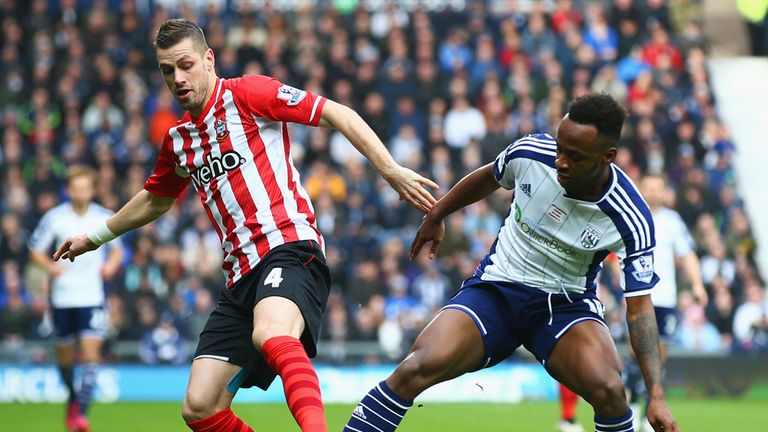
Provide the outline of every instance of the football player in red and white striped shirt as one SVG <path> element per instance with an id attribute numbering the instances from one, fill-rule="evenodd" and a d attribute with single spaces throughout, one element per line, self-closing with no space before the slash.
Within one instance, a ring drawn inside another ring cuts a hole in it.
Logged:
<path id="1" fill-rule="evenodd" d="M 57 250 L 53 259 L 72 259 L 122 234 L 153 221 L 166 212 L 191 182 L 221 239 L 225 256 L 223 268 L 228 282 L 200 337 L 183 406 L 183 417 L 192 430 L 202 432 L 232 431 L 245 432 L 253 430 L 233 414 L 229 407 L 238 388 L 256 385 L 266 390 L 276 375 L 280 374 L 289 407 L 302 431 L 327 432 L 318 379 L 309 358 L 315 355 L 321 316 L 326 304 L 330 282 L 323 251 L 323 238 L 318 230 L 313 207 L 292 162 L 286 121 L 337 129 L 363 154 L 405 201 L 426 212 L 436 201 L 423 186 L 438 188 L 434 182 L 397 164 L 370 127 L 350 108 L 264 76 L 244 76 L 233 80 L 216 77 L 214 55 L 199 27 L 188 20 L 174 19 L 161 24 L 155 44 L 159 68 L 168 87 L 187 114 L 167 132 L 154 170 L 143 190 L 103 225 L 86 234 L 68 238 Z"/>

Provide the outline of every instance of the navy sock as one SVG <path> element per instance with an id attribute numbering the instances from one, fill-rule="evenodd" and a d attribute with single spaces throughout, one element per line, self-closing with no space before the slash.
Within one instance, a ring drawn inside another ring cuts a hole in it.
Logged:
<path id="1" fill-rule="evenodd" d="M 370 391 L 362 400 L 354 410 L 352 416 L 342 432 L 394 432 L 407 411 L 412 405 L 412 401 L 406 401 L 393 392 L 387 385 L 385 381 L 382 381 Z"/>
<path id="2" fill-rule="evenodd" d="M 66 367 L 60 365 L 58 367 L 62 380 L 69 392 L 69 402 L 71 402 L 75 399 L 74 380 L 74 370 L 72 366 Z"/>
<path id="3" fill-rule="evenodd" d="M 603 418 L 595 415 L 594 419 L 595 425 L 595 432 L 634 432 L 633 423 L 633 413 L 631 409 L 628 409 L 626 413 L 622 416 L 617 418 Z"/>
<path id="4" fill-rule="evenodd" d="M 96 379 L 96 364 L 85 364 L 82 368 L 82 374 L 80 383 L 80 387 L 77 392 L 77 400 L 80 405 L 80 410 L 83 415 L 87 414 L 88 407 L 93 395 Z"/>

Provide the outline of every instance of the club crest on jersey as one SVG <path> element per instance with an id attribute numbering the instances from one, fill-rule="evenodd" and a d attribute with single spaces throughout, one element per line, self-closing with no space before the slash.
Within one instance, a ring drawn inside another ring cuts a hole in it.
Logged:
<path id="1" fill-rule="evenodd" d="M 288 85 L 282 85 L 278 90 L 277 98 L 287 101 L 287 106 L 294 106 L 301 102 L 306 96 L 306 91 L 304 91 Z"/>
<path id="2" fill-rule="evenodd" d="M 649 283 L 653 278 L 654 273 L 653 266 L 653 259 L 652 255 L 644 255 L 639 257 L 635 260 L 632 263 L 635 271 L 632 272 L 633 277 L 638 281 L 644 283 Z"/>
<path id="3" fill-rule="evenodd" d="M 217 118 L 214 124 L 214 128 L 216 135 L 216 139 L 219 141 L 223 141 L 229 134 L 227 127 L 226 121 L 222 118 Z"/>
<path id="4" fill-rule="evenodd" d="M 603 234 L 592 225 L 588 224 L 581 234 L 580 238 L 582 246 L 587 249 L 591 249 L 595 247 L 598 243 Z"/>

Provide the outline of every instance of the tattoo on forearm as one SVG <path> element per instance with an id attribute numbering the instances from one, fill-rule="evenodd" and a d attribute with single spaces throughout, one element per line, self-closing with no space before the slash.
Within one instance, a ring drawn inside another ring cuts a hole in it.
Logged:
<path id="1" fill-rule="evenodd" d="M 658 328 L 654 316 L 650 314 L 643 314 L 628 323 L 631 343 L 645 380 L 648 387 L 657 384 L 661 384 L 661 362 L 659 350 L 659 337 Z"/>

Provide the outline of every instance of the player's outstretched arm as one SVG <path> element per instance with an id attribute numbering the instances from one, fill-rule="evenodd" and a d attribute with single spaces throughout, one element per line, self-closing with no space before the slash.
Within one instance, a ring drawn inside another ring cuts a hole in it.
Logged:
<path id="1" fill-rule="evenodd" d="M 692 251 L 683 258 L 682 265 L 687 278 L 691 285 L 693 294 L 703 308 L 708 304 L 708 295 L 702 279 L 700 262 L 695 251 Z"/>
<path id="2" fill-rule="evenodd" d="M 429 258 L 433 260 L 437 253 L 439 245 L 443 238 L 444 232 L 443 220 L 449 215 L 458 210 L 482 199 L 499 189 L 500 185 L 494 176 L 494 164 L 491 163 L 477 169 L 463 178 L 440 199 L 425 217 L 413 240 L 409 254 L 411 260 L 415 259 L 425 243 L 432 242 Z"/>
<path id="3" fill-rule="evenodd" d="M 103 225 L 86 234 L 81 234 L 67 238 L 56 251 L 53 256 L 53 260 L 66 259 L 73 261 L 77 256 L 89 251 L 97 249 L 102 244 L 118 236 L 142 226 L 156 219 L 169 210 L 176 199 L 157 196 L 145 190 L 141 190 L 124 206 Z"/>
<path id="4" fill-rule="evenodd" d="M 428 186 L 436 190 L 439 186 L 433 181 L 422 176 L 415 172 L 396 163 L 384 145 L 367 123 L 351 108 L 328 99 L 323 107 L 319 126 L 335 128 L 340 132 L 369 160 L 377 170 L 399 194 L 401 200 L 406 200 L 419 210 L 427 213 L 437 200 L 422 186 Z"/>
<path id="5" fill-rule="evenodd" d="M 626 297 L 627 309 L 627 320 L 631 345 L 642 371 L 650 399 L 647 411 L 647 417 L 656 432 L 673 432 L 680 430 L 665 401 L 662 379 L 662 368 L 659 343 L 659 335 L 653 305 L 649 295 Z"/>

